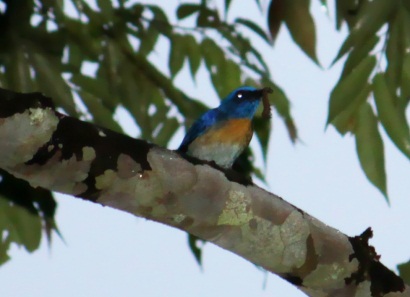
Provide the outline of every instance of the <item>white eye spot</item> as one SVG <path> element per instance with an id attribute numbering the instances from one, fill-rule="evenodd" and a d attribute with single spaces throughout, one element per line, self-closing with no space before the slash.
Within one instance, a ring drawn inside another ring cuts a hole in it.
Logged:
<path id="1" fill-rule="evenodd" d="M 244 96 L 243 95 L 242 93 L 238 93 L 237 96 L 238 99 L 240 99 Z"/>

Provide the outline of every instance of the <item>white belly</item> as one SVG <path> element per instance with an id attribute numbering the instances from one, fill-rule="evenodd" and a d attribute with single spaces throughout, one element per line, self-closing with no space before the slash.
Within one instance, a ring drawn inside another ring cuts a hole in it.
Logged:
<path id="1" fill-rule="evenodd" d="M 211 144 L 207 145 L 201 144 L 200 143 L 196 144 L 195 141 L 189 146 L 188 155 L 195 157 L 202 160 L 210 161 L 214 161 L 218 165 L 224 168 L 230 168 L 235 160 L 241 153 L 243 149 L 239 145 L 216 143 Z"/>

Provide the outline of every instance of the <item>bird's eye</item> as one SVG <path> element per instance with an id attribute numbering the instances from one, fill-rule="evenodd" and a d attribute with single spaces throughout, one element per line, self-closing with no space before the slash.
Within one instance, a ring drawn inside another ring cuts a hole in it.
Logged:
<path id="1" fill-rule="evenodd" d="M 238 94 L 237 92 L 237 97 L 238 99 L 242 99 L 243 95 L 240 91 Z"/>

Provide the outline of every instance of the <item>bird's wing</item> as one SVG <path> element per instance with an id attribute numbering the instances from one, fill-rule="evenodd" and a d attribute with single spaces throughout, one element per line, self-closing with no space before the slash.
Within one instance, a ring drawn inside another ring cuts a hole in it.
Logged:
<path id="1" fill-rule="evenodd" d="M 213 110 L 210 110 L 204 114 L 197 120 L 194 123 L 188 131 L 183 140 L 178 150 L 182 152 L 187 152 L 188 148 L 189 145 L 198 137 L 203 134 L 218 121 L 218 113 L 216 109 L 211 109 Z"/>

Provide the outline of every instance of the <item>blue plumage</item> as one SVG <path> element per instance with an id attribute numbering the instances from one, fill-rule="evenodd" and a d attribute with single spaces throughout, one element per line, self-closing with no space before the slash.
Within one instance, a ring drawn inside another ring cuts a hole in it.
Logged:
<path id="1" fill-rule="evenodd" d="M 193 141 L 199 136 L 201 135 L 217 122 L 218 114 L 218 110 L 216 109 L 211 109 L 202 115 L 199 119 L 195 121 L 188 131 L 183 140 L 179 148 L 180 151 L 186 152 L 189 144 Z"/>
<path id="2" fill-rule="evenodd" d="M 247 147 L 252 136 L 253 132 L 251 125 L 251 121 L 256 111 L 264 93 L 264 89 L 258 89 L 246 86 L 237 89 L 232 92 L 221 102 L 220 106 L 205 113 L 191 126 L 183 140 L 178 150 L 192 156 L 205 160 L 214 162 L 222 167 L 229 168 L 242 151 Z"/>

